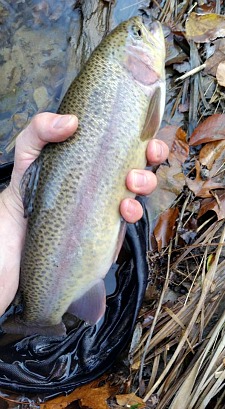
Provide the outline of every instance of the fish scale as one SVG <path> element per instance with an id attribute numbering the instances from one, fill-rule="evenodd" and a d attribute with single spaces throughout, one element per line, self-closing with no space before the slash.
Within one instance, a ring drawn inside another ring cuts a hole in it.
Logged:
<path id="1" fill-rule="evenodd" d="M 64 142 L 50 144 L 45 147 L 36 163 L 25 174 L 23 190 L 28 195 L 26 183 L 27 177 L 41 168 L 37 186 L 33 186 L 35 199 L 31 202 L 33 210 L 29 216 L 26 239 L 21 266 L 20 289 L 23 298 L 24 310 L 16 331 L 28 334 L 35 333 L 53 335 L 65 335 L 62 317 L 72 303 L 74 313 L 88 322 L 93 323 L 100 319 L 105 310 L 105 294 L 102 281 L 111 265 L 122 242 L 120 237 L 121 221 L 119 206 L 122 199 L 135 196 L 126 189 L 125 181 L 128 171 L 133 168 L 144 168 L 146 163 L 145 151 L 149 138 L 153 137 L 159 127 L 163 112 L 165 91 L 164 64 L 165 53 L 163 36 L 160 24 L 155 24 L 151 32 L 145 28 L 138 16 L 120 25 L 108 36 L 102 42 L 92 55 L 80 74 L 74 81 L 65 95 L 58 112 L 62 114 L 77 114 L 80 124 L 74 135 Z"/>

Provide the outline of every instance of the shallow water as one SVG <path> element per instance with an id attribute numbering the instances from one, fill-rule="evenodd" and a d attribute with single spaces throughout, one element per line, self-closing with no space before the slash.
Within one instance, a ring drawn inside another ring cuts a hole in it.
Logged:
<path id="1" fill-rule="evenodd" d="M 57 0 L 39 1 L 29 0 L 25 2 L 17 1 L 10 5 L 6 2 L 0 2 L 0 17 L 2 21 L 0 58 L 1 64 L 0 103 L 0 118 L 1 122 L 0 139 L 0 150 L 2 150 L 6 143 L 24 127 L 35 113 L 45 110 L 56 111 L 59 103 L 61 92 L 68 66 L 67 58 L 71 25 L 72 20 L 74 26 L 78 25 L 80 19 L 78 10 L 74 8 L 74 1 Z M 12 155 L 2 155 L 0 158 L 1 164 L 12 159 Z"/>
<path id="2" fill-rule="evenodd" d="M 101 40 L 104 34 L 122 21 L 140 13 L 140 10 L 146 7 L 147 1 L 140 1 L 120 0 L 114 1 L 92 0 L 87 1 L 61 0 L 29 0 L 25 1 L 19 0 L 12 2 L 0 0 L 0 62 L 1 70 L 0 93 L 0 119 L 1 123 L 0 136 L 0 164 L 13 160 L 13 152 L 6 153 L 4 149 L 7 143 L 20 132 L 37 112 L 49 111 L 56 112 L 61 98 L 87 58 Z"/>
<path id="3" fill-rule="evenodd" d="M 0 93 L 0 118 L 1 122 L 0 135 L 0 164 L 10 162 L 13 158 L 13 151 L 7 153 L 4 148 L 7 143 L 24 128 L 34 114 L 46 110 L 55 112 L 65 91 L 72 80 L 77 74 L 91 52 L 101 40 L 104 34 L 122 21 L 140 13 L 140 9 L 146 7 L 147 1 L 118 0 L 113 2 L 100 0 L 77 1 L 63 0 L 19 0 L 12 2 L 0 0 L 0 60 L 1 70 Z M 0 399 L 0 409 L 32 409 L 38 407 L 36 398 L 28 404 L 23 394 L 17 396 L 10 394 L 10 400 Z M 115 287 L 111 278 L 108 282 Z"/>

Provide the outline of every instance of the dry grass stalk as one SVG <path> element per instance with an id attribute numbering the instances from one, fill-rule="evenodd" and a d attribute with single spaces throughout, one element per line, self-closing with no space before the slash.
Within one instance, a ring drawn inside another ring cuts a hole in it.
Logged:
<path id="1" fill-rule="evenodd" d="M 154 328 L 144 335 L 134 355 L 134 365 L 136 369 L 140 363 L 140 357 L 142 357 L 142 366 L 152 363 L 153 367 L 144 401 L 148 401 L 156 392 L 161 399 L 156 409 L 163 409 L 172 401 L 170 409 L 175 409 L 182 407 L 182 409 L 203 409 L 208 402 L 215 396 L 222 387 L 225 374 L 223 366 L 223 358 L 225 351 L 225 340 L 220 336 L 225 320 L 225 313 L 202 343 L 202 335 L 216 310 L 224 299 L 225 283 L 225 261 L 220 260 L 225 238 L 224 220 L 216 223 L 203 234 L 198 242 L 199 246 L 205 247 L 204 260 L 201 264 L 201 275 L 194 284 L 187 300 L 183 295 L 172 308 L 158 308 Z M 214 260 L 207 271 L 207 259 L 209 251 L 222 225 L 223 227 L 219 242 L 216 246 L 217 247 Z M 166 350 L 166 356 L 165 365 L 163 371 L 160 363 L 165 355 Z M 193 247 L 185 251 L 185 258 L 192 251 Z M 168 283 L 168 278 L 164 287 L 165 293 Z M 180 262 L 184 262 L 184 257 L 180 257 Z M 171 267 L 168 263 L 168 273 Z M 159 374 L 159 367 L 162 373 Z M 189 359 L 189 365 L 186 364 Z"/>

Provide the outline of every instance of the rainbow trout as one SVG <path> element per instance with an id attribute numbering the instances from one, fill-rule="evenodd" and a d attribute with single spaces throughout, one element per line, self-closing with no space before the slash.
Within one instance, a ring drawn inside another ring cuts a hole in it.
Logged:
<path id="1" fill-rule="evenodd" d="M 64 335 L 66 331 L 61 317 L 67 310 L 91 324 L 95 323 L 104 315 L 106 303 L 105 289 L 103 280 L 120 249 L 125 231 L 119 211 L 120 201 L 126 197 L 135 197 L 125 186 L 125 177 L 131 168 L 144 168 L 146 164 L 145 150 L 148 142 L 158 130 L 163 115 L 165 96 L 165 82 L 164 67 L 165 53 L 163 33 L 159 23 L 153 23 L 150 32 L 143 24 L 138 16 L 121 24 L 106 37 L 96 49 L 65 95 L 58 112 L 62 114 L 77 114 L 79 121 L 78 131 L 65 142 L 48 144 L 42 151 L 40 156 L 26 172 L 22 182 L 22 189 L 25 212 L 29 217 L 25 245 L 21 265 L 20 291 L 23 299 L 24 309 L 15 332 L 26 334 Z"/>

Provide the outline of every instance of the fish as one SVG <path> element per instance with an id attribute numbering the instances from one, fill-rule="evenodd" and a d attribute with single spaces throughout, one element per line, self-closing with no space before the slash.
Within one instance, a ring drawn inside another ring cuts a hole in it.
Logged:
<path id="1" fill-rule="evenodd" d="M 50 336 L 66 336 L 66 330 L 62 317 L 68 311 L 91 325 L 99 321 L 106 311 L 106 294 L 103 280 L 112 264 L 116 259 L 122 244 L 126 229 L 126 224 L 121 218 L 119 207 L 122 199 L 136 196 L 127 189 L 125 181 L 129 170 L 136 168 L 144 168 L 146 164 L 146 148 L 149 140 L 154 137 L 159 128 L 163 114 L 165 102 L 165 46 L 162 28 L 159 22 L 154 22 L 149 30 L 142 22 L 141 17 L 133 17 L 118 26 L 102 40 L 66 93 L 58 110 L 59 114 L 74 114 L 78 117 L 79 123 L 77 131 L 65 142 L 47 144 L 38 158 L 27 170 L 22 181 L 21 190 L 24 206 L 24 213 L 28 220 L 27 232 L 22 256 L 19 288 L 23 304 L 22 314 L 17 317 L 15 332 L 27 335 L 36 334 Z"/>

